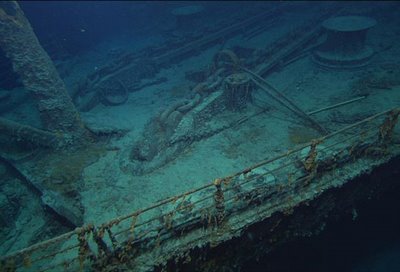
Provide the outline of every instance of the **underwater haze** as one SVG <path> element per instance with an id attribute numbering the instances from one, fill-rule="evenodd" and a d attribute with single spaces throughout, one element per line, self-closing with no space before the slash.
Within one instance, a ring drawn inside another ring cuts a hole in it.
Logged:
<path id="1" fill-rule="evenodd" d="M 0 271 L 107 271 L 291 271 L 400 271 L 399 194 L 400 113 L 400 5 L 395 1 L 42 1 L 0 1 Z"/>

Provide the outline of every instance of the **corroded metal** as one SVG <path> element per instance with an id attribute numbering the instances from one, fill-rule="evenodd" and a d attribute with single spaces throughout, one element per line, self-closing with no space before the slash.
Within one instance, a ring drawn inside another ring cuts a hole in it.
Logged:
<path id="1" fill-rule="evenodd" d="M 48 55 L 42 47 L 32 29 L 30 24 L 16 1 L 3 2 L 0 8 L 0 46 L 7 56 L 12 62 L 14 70 L 19 76 L 27 90 L 32 94 L 37 104 L 39 114 L 45 128 L 51 131 L 59 131 L 75 135 L 77 140 L 85 138 L 88 134 L 80 118 L 79 113 L 74 106 L 66 88 L 55 67 Z"/>
<path id="2" fill-rule="evenodd" d="M 251 222 L 267 218 L 272 211 L 290 215 L 298 204 L 293 192 L 320 194 L 330 186 L 330 182 L 337 181 L 337 171 L 330 166 L 333 162 L 339 168 L 353 163 L 359 158 L 369 158 L 365 151 L 369 147 L 375 147 L 379 139 L 375 131 L 381 127 L 390 136 L 398 116 L 399 109 L 378 114 L 285 153 L 272 159 L 265 160 L 236 173 L 180 195 L 168 198 L 144 209 L 117 218 L 98 227 L 90 226 L 79 228 L 74 231 L 4 257 L 0 259 L 2 267 L 14 267 L 18 270 L 24 266 L 24 261 L 38 271 L 55 271 L 66 264 L 70 269 L 92 266 L 97 269 L 111 268 L 116 266 L 121 267 L 128 261 L 134 268 L 136 259 L 143 261 L 142 256 L 156 252 L 164 252 L 153 264 L 157 265 L 174 256 L 187 252 L 192 246 L 209 242 L 216 245 L 235 234 L 232 223 L 239 224 L 244 228 Z M 298 166 L 292 157 L 308 147 L 310 150 L 303 165 Z M 155 216 L 148 213 L 145 220 L 136 221 L 138 216 L 153 211 L 162 206 L 169 211 Z M 367 125 L 368 131 L 363 132 L 362 143 L 354 145 L 352 140 L 359 135 L 359 130 Z M 272 173 L 277 178 L 260 186 L 260 178 Z M 40 256 L 45 248 L 53 248 L 54 252 L 46 257 L 33 259 L 32 255 Z M 60 246 L 72 238 L 78 239 L 79 245 L 64 248 Z M 159 220 L 173 214 L 175 224 L 168 226 Z M 317 153 L 318 143 L 322 140 L 326 141 L 336 136 L 339 137 L 329 145 L 321 146 Z M 311 184 L 306 183 L 311 173 L 315 173 L 318 167 L 318 178 Z M 390 114 L 383 127 L 379 121 L 385 114 Z M 196 194 L 196 201 L 186 203 L 184 200 Z M 208 220 L 211 228 L 204 228 L 205 216 Z M 183 202 L 171 209 L 167 205 L 175 205 L 180 198 Z M 271 169 L 260 173 L 262 166 L 267 166 Z M 107 232 L 111 242 L 106 241 L 103 236 Z M 185 211 L 189 213 L 187 217 L 177 211 Z M 57 259 L 55 263 L 48 264 L 51 259 Z M 350 144 L 351 152 L 348 145 L 343 146 L 343 142 Z M 245 213 L 252 216 L 241 218 Z M 91 247 L 97 246 L 98 253 Z M 26 255 L 32 258 L 28 263 Z M 279 167 L 271 167 L 278 162 Z M 289 174 L 291 183 L 286 180 Z M 138 234 L 133 237 L 133 230 Z M 304 176 L 304 169 L 308 174 Z M 123 229 L 116 231 L 116 227 Z M 235 231 L 241 231 L 241 227 Z M 373 120 L 375 125 L 371 126 Z M 332 154 L 327 156 L 321 154 Z"/>
<path id="3" fill-rule="evenodd" d="M 392 110 L 387 117 L 384 122 L 380 127 L 379 132 L 379 139 L 382 143 L 386 144 L 391 141 L 393 134 L 394 127 L 396 126 L 400 112 L 400 110 L 395 109 L 397 110 Z"/>
<path id="4" fill-rule="evenodd" d="M 224 196 L 221 185 L 222 181 L 221 179 L 216 179 L 214 182 L 216 189 L 214 196 L 215 205 L 216 215 L 216 221 L 217 225 L 221 225 L 223 223 L 225 216 L 225 211 Z"/>
<path id="5" fill-rule="evenodd" d="M 367 30 L 374 26 L 376 23 L 375 19 L 361 16 L 339 16 L 324 21 L 322 25 L 327 33 L 327 38 L 325 43 L 314 53 L 314 61 L 323 66 L 335 68 L 349 68 L 360 67 L 366 65 L 373 55 L 374 51 L 369 46 L 365 45 Z"/>
<path id="6" fill-rule="evenodd" d="M 229 110 L 236 111 L 241 110 L 246 107 L 247 103 L 251 102 L 252 100 L 253 83 L 247 73 L 235 73 L 230 75 L 225 79 L 224 83 L 224 91 L 225 101 L 226 105 Z"/>

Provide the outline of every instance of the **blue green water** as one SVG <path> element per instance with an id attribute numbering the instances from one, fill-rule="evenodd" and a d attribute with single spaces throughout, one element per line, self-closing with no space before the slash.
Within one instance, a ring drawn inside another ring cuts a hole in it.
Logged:
<path id="1" fill-rule="evenodd" d="M 176 47 L 165 50 L 174 50 L 180 46 L 179 41 L 189 37 L 196 39 L 213 31 L 214 22 L 223 24 L 236 16 L 241 18 L 250 17 L 257 11 L 269 11 L 280 6 L 281 2 L 238 2 L 232 1 L 196 2 L 142 1 L 138 2 L 122 1 L 20 1 L 19 3 L 41 44 L 54 62 L 62 78 L 78 90 L 77 83 L 73 81 L 76 74 L 88 75 L 98 70 L 100 65 L 116 59 L 131 49 L 145 48 L 148 43 L 162 43 L 176 39 Z M 400 271 L 400 204 L 398 200 L 399 192 L 394 191 L 383 199 L 367 203 L 358 211 L 357 220 L 347 217 L 337 222 L 331 222 L 323 232 L 316 237 L 288 243 L 275 251 L 263 262 L 255 263 L 250 271 L 262 271 L 265 267 L 282 271 Z M 346 9 L 359 10 L 360 14 L 368 16 L 376 20 L 377 24 L 400 25 L 400 5 L 395 2 L 381 2 L 357 2 L 327 2 L 326 5 L 342 8 L 347 15 Z M 17 90 L 23 86 L 13 71 L 12 63 L 0 49 L 0 91 L 8 94 L 0 99 L 0 114 L 13 112 L 23 101 L 31 101 L 29 97 L 18 98 Z M 299 18 L 309 16 L 309 10 L 319 4 L 322 14 L 325 4 L 321 2 L 303 2 L 272 15 L 275 24 L 269 34 L 279 37 L 279 33 L 271 31 L 285 24 L 295 26 Z M 4 201 L 8 203 L 1 206 L 3 212 L 1 217 L 2 227 L 11 229 L 20 210 L 18 196 L 12 192 L 16 188 L 1 183 L 0 192 Z M 377 53 L 400 48 L 400 32 L 398 28 L 385 28 L 379 33 L 374 29 L 375 40 L 369 40 Z M 258 44 L 236 46 L 232 49 L 240 56 L 249 59 L 262 49 L 264 40 L 260 40 Z M 187 18 L 178 18 L 174 12 L 188 5 L 202 6 L 201 16 L 195 13 Z M 398 55 L 385 56 L 379 60 L 389 74 L 398 68 Z M 268 26 L 258 25 L 255 30 L 243 29 L 236 34 L 243 34 L 243 38 L 250 40 L 258 35 L 257 31 Z M 146 95 L 141 98 L 150 105 L 163 105 L 165 96 L 150 96 L 152 101 L 147 101 Z M 88 67 L 79 66 L 81 59 L 98 54 L 96 62 L 84 64 Z M 278 18 L 292 11 L 296 18 L 282 20 Z M 217 43 L 220 49 L 225 48 L 227 41 L 221 38 Z M 31 123 L 34 114 L 25 110 L 26 119 Z M 353 74 L 357 76 L 365 72 L 367 77 L 371 72 L 367 68 Z M 153 54 L 157 49 L 152 48 L 142 54 Z M 291 95 L 298 95 L 301 91 L 299 86 Z M 194 73 L 187 77 L 205 77 Z M 175 95 L 179 96 L 179 88 L 174 88 Z M 15 118 L 25 117 L 18 111 Z M 14 99 L 12 103 L 6 102 L 9 97 Z M 386 90 L 380 86 L 375 92 Z M 339 119 L 344 116 L 333 116 L 332 119 Z M 314 75 L 325 73 L 317 70 Z M 333 43 L 333 49 L 337 48 L 338 44 Z M 173 64 L 179 69 L 179 62 Z M 143 116 L 149 113 L 144 110 Z M 157 92 L 162 93 L 163 87 Z"/>

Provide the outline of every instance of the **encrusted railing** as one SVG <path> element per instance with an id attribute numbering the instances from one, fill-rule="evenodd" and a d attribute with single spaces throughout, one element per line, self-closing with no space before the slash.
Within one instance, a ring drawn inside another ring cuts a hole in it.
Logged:
<path id="1" fill-rule="evenodd" d="M 214 246 L 229 238 L 229 233 L 263 219 L 273 212 L 279 210 L 285 213 L 290 213 L 290 206 L 281 203 L 296 203 L 296 197 L 312 190 L 316 195 L 332 186 L 327 179 L 332 181 L 334 176 L 343 176 L 343 167 L 359 160 L 381 158 L 392 153 L 394 131 L 400 113 L 400 109 L 394 109 L 377 114 L 332 133 L 295 148 L 279 156 L 265 160 L 232 175 L 217 179 L 199 188 L 194 189 L 183 194 L 168 198 L 151 206 L 114 219 L 99 226 L 88 225 L 47 241 L 39 243 L 1 258 L 0 271 L 55 271 L 100 270 L 105 267 L 119 266 L 128 262 L 134 267 L 134 261 L 144 255 L 152 256 L 155 265 L 162 261 L 176 254 L 202 242 Z M 179 245 L 170 241 L 175 239 L 181 239 Z"/>

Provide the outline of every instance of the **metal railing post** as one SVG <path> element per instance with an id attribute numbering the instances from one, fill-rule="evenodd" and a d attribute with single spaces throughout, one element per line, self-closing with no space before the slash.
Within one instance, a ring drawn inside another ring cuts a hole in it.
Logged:
<path id="1" fill-rule="evenodd" d="M 220 226 L 223 222 L 225 218 L 225 208 L 224 197 L 222 189 L 222 185 L 221 185 L 223 180 L 221 179 L 216 179 L 214 182 L 215 188 L 216 186 L 216 191 L 214 195 L 214 199 L 216 212 L 216 222 L 217 226 Z"/>
<path id="2" fill-rule="evenodd" d="M 392 139 L 393 135 L 393 131 L 397 123 L 400 112 L 400 110 L 398 109 L 394 109 L 388 113 L 388 115 L 382 124 L 379 128 L 379 142 L 384 145 L 387 145 Z"/>

